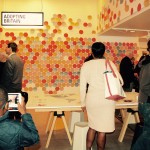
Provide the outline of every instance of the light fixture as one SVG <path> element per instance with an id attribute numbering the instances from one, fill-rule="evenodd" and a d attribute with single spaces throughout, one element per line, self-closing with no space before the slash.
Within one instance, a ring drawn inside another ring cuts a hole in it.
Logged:
<path id="1" fill-rule="evenodd" d="M 127 33 L 127 31 L 134 32 L 138 31 L 141 32 L 150 32 L 150 30 L 137 29 L 133 29 L 125 28 L 111 28 L 114 30 L 126 31 Z"/>
<path id="2" fill-rule="evenodd" d="M 135 30 L 130 30 L 131 33 L 135 33 Z"/>

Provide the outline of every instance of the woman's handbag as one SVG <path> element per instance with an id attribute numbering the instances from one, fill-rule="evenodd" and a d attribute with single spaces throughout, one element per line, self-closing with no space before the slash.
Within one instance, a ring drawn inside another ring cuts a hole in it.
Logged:
<path id="1" fill-rule="evenodd" d="M 105 98 L 108 99 L 117 101 L 118 100 L 125 98 L 126 96 L 121 84 L 119 79 L 115 73 L 109 61 L 110 60 L 106 60 L 105 64 L 106 66 L 106 71 L 104 72 L 105 86 Z"/>

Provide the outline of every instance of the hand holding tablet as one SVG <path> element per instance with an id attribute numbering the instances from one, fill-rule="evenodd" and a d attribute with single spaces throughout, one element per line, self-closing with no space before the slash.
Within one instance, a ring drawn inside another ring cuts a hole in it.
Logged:
<path id="1" fill-rule="evenodd" d="M 21 93 L 8 93 L 8 103 L 9 101 L 8 106 L 8 110 L 11 111 L 18 111 L 18 101 L 21 105 L 22 98 Z"/>

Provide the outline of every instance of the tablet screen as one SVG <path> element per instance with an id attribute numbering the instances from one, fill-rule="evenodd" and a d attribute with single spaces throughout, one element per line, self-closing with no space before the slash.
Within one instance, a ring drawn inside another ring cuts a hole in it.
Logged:
<path id="1" fill-rule="evenodd" d="M 10 111 L 18 111 L 17 105 L 19 105 L 16 103 L 20 102 L 21 104 L 21 93 L 8 93 L 8 102 L 9 100 L 8 109 Z"/>

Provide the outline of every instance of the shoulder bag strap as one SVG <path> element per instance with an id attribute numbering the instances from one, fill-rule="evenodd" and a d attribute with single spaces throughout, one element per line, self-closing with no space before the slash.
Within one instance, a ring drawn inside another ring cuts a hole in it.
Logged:
<path id="1" fill-rule="evenodd" d="M 117 78 L 117 77 L 112 66 L 111 65 L 109 60 L 106 60 L 105 65 L 106 63 L 106 70 L 107 68 L 107 63 L 110 68 L 112 72 L 114 77 Z"/>

